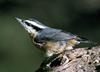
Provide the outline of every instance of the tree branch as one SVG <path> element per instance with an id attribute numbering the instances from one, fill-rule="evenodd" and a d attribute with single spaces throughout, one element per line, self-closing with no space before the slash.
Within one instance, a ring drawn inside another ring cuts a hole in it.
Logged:
<path id="1" fill-rule="evenodd" d="M 100 46 L 95 46 L 97 47 L 87 48 L 79 48 L 72 50 L 63 52 L 59 54 L 55 55 L 51 56 L 53 57 L 45 58 L 45 59 L 38 70 L 35 72 L 97 72 L 97 71 L 99 72 L 100 70 L 99 71 L 100 67 Z"/>

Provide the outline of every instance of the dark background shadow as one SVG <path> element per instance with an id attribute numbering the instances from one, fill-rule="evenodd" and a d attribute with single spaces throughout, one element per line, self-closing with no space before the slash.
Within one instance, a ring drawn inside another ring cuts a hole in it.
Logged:
<path id="1" fill-rule="evenodd" d="M 40 21 L 46 25 L 56 28 L 59 28 L 69 32 L 72 32 L 73 34 L 77 34 L 81 36 L 83 36 L 91 40 L 95 41 L 99 43 L 100 41 L 100 0 L 0 0 L 0 72 L 33 72 L 37 69 L 44 57 L 43 53 L 37 49 L 33 46 L 27 33 L 24 29 L 14 18 L 16 16 L 26 19 L 31 18 L 35 18 Z"/>

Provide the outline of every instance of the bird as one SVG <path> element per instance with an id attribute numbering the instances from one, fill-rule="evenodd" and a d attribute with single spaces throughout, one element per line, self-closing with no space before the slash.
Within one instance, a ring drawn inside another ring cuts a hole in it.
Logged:
<path id="1" fill-rule="evenodd" d="M 33 18 L 31 19 L 25 19 L 25 20 L 18 17 L 15 17 L 17 20 L 24 28 L 28 33 L 33 44 L 42 51 L 44 52 L 47 57 L 49 57 L 55 54 L 58 54 L 63 52 L 67 50 L 73 50 L 75 46 L 80 44 L 81 43 L 94 43 L 86 38 L 82 37 L 81 37 L 77 35 L 73 34 L 69 32 L 66 32 L 61 29 L 53 28 L 45 25 L 39 21 Z"/>

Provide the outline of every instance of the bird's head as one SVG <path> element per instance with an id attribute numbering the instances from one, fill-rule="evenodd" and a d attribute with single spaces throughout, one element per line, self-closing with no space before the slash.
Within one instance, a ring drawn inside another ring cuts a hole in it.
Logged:
<path id="1" fill-rule="evenodd" d="M 18 21 L 25 29 L 28 33 L 32 35 L 36 35 L 38 32 L 38 31 L 42 30 L 46 28 L 49 28 L 38 21 L 34 19 L 24 20 L 17 17 L 15 17 Z"/>

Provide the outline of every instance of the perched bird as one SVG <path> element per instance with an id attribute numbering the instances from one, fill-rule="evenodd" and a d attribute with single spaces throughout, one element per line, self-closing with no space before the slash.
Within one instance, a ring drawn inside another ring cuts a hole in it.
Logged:
<path id="1" fill-rule="evenodd" d="M 44 25 L 40 22 L 34 19 L 24 20 L 16 17 L 16 18 L 21 24 L 29 34 L 34 45 L 38 48 L 45 52 L 47 57 L 49 57 L 55 54 L 58 54 L 66 50 L 70 50 L 73 49 L 74 46 L 79 44 L 82 43 L 90 43 L 92 42 L 87 40 L 87 39 L 79 37 L 80 36 L 74 35 L 68 32 L 64 32 L 63 30 L 59 29 L 52 28 Z"/>

